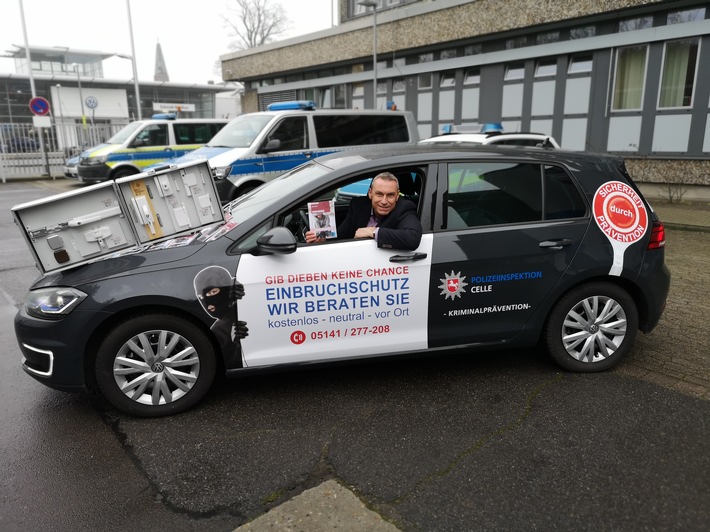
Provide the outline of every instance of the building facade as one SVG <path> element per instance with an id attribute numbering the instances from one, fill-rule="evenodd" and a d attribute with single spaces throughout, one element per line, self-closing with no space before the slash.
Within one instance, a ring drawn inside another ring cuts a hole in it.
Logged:
<path id="1" fill-rule="evenodd" d="M 545 0 L 340 0 L 340 25 L 327 30 L 249 50 L 222 55 L 223 79 L 245 84 L 243 110 L 257 111 L 274 101 L 309 98 L 325 108 L 383 108 L 392 104 L 415 113 L 421 138 L 437 135 L 448 124 L 476 126 L 489 122 L 501 122 L 507 131 L 534 131 L 553 135 L 567 149 L 623 154 L 637 182 L 656 183 L 670 194 L 692 194 L 710 185 L 710 77 L 702 75 L 710 64 L 710 2 L 683 0 L 658 1 L 650 0 Z"/>
<path id="2" fill-rule="evenodd" d="M 176 83 L 164 81 L 141 81 L 136 85 L 133 79 L 108 79 L 104 77 L 103 61 L 115 54 L 56 47 L 30 47 L 32 81 L 29 72 L 30 67 L 23 47 L 7 53 L 15 60 L 15 74 L 0 74 L 0 132 L 5 140 L 15 136 L 38 136 L 37 128 L 33 128 L 33 114 L 29 105 L 33 95 L 31 84 L 33 82 L 35 96 L 45 98 L 50 104 L 51 128 L 43 128 L 46 141 L 51 151 L 61 151 L 103 142 L 128 123 L 139 118 L 148 118 L 157 113 L 174 112 L 188 118 L 230 118 L 239 113 L 234 112 L 229 116 L 222 116 L 226 110 L 231 111 L 239 107 L 217 103 L 220 95 L 226 93 L 233 97 L 236 87 L 211 84 Z"/>

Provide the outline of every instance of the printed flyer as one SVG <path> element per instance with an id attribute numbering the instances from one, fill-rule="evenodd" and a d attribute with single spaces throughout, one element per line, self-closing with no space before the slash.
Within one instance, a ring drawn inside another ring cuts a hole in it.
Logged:
<path id="1" fill-rule="evenodd" d="M 337 231 L 336 227 L 334 203 L 333 200 L 326 201 L 312 202 L 308 204 L 309 220 L 311 230 L 313 230 L 318 238 L 332 239 L 337 237 Z"/>

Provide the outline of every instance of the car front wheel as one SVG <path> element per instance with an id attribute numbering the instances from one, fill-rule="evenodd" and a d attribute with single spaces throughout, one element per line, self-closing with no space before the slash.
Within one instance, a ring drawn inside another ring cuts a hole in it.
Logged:
<path id="1" fill-rule="evenodd" d="M 98 386 L 104 397 L 118 409 L 129 414 L 144 417 L 151 417 L 175 414 L 190 408 L 199 402 L 209 390 L 216 373 L 216 357 L 214 349 L 206 334 L 197 326 L 177 316 L 158 314 L 137 316 L 122 323 L 109 332 L 98 350 L 95 369 Z"/>
<path id="2" fill-rule="evenodd" d="M 638 326 L 638 311 L 632 298 L 624 289 L 611 283 L 595 282 L 575 288 L 561 298 L 551 312 L 545 332 L 545 344 L 550 354 L 557 363 L 567 370 L 581 372 L 591 372 L 607 370 L 619 363 L 631 349 L 635 340 Z"/>

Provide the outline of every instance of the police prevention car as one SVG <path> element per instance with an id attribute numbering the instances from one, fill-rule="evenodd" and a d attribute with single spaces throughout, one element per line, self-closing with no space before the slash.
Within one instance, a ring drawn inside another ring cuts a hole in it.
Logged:
<path id="1" fill-rule="evenodd" d="M 662 315 L 671 277 L 664 263 L 665 232 L 662 223 L 632 181 L 621 158 L 604 155 L 521 148 L 481 148 L 422 147 L 336 153 L 306 163 L 225 206 L 224 219 L 188 235 L 125 250 L 71 267 L 45 273 L 32 287 L 14 322 L 26 372 L 48 386 L 63 390 L 97 390 L 122 411 L 143 417 L 178 413 L 197 404 L 208 391 L 218 370 L 230 376 L 277 366 L 425 352 L 431 355 L 457 348 L 469 350 L 543 345 L 558 364 L 571 371 L 592 372 L 612 368 L 631 350 L 638 330 L 650 333 Z M 371 239 L 326 239 L 323 243 L 307 244 L 303 238 L 312 221 L 313 205 L 325 206 L 338 225 L 356 196 L 341 191 L 387 170 L 398 178 L 401 195 L 416 204 L 424 234 L 415 250 L 384 249 Z"/>

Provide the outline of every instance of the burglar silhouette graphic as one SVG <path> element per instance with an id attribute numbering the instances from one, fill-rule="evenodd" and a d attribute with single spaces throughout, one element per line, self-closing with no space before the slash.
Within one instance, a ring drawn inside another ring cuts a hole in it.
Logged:
<path id="1" fill-rule="evenodd" d="M 228 350 L 232 349 L 235 355 L 240 352 L 237 342 L 240 338 L 245 338 L 248 334 L 246 322 L 237 320 L 236 302 L 244 296 L 244 286 L 231 276 L 228 270 L 220 266 L 209 266 L 197 273 L 193 282 L 196 295 L 205 312 L 216 320 L 211 327 L 224 349 Z"/>

